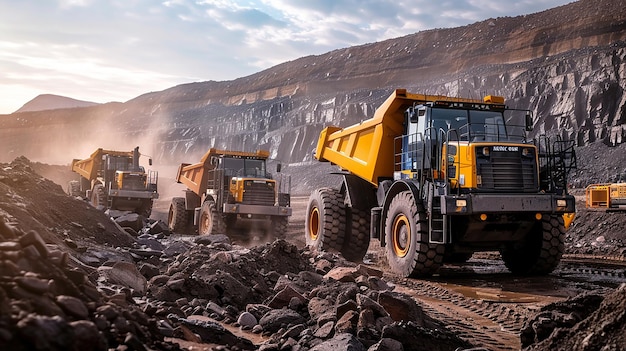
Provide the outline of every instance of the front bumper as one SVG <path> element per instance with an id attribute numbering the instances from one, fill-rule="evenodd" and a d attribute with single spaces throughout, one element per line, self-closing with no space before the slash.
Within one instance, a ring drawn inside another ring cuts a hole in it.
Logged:
<path id="1" fill-rule="evenodd" d="M 469 194 L 465 195 L 441 195 L 441 208 L 442 214 L 451 215 L 487 214 L 510 213 L 547 213 L 558 214 L 571 213 L 575 212 L 575 198 L 571 195 L 541 194 Z"/>
<path id="2" fill-rule="evenodd" d="M 283 206 L 270 206 L 258 205 L 236 204 L 223 204 L 223 214 L 238 214 L 245 215 L 249 214 L 252 215 L 275 216 L 291 216 L 292 212 L 292 208 Z"/>
<path id="3" fill-rule="evenodd" d="M 130 198 L 153 199 L 158 199 L 159 195 L 157 192 L 149 191 L 116 189 L 112 189 L 108 192 L 110 197 Z"/>

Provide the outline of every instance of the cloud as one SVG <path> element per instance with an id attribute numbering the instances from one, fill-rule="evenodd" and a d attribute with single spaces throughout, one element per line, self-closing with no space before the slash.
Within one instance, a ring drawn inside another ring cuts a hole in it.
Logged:
<path id="1" fill-rule="evenodd" d="M 443 0 L 435 2 L 424 0 L 319 0 L 315 1 L 285 0 L 119 0 L 106 1 L 86 0 L 66 0 L 48 1 L 24 0 L 13 1 L 0 12 L 0 107 L 0 113 L 10 113 L 38 94 L 49 93 L 95 102 L 126 101 L 146 92 L 160 90 L 179 84 L 195 81 L 235 79 L 299 57 L 320 54 L 340 48 L 374 42 L 405 35 L 428 29 L 459 26 L 493 17 L 526 14 L 565 4 L 567 0 L 528 0 L 511 3 L 493 0 Z"/>

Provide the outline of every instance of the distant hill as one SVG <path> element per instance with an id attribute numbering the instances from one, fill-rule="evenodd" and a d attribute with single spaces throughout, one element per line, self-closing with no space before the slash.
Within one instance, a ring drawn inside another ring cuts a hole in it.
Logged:
<path id="1" fill-rule="evenodd" d="M 79 100 L 51 94 L 41 94 L 28 102 L 15 112 L 30 112 L 48 110 L 72 108 L 83 107 L 88 107 L 98 105 L 100 104 L 97 103 Z"/>

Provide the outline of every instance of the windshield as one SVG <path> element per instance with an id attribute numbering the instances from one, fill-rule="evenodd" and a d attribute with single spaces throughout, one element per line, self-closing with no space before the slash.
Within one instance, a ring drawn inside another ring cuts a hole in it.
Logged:
<path id="1" fill-rule="evenodd" d="M 443 130 L 444 132 L 451 131 L 448 135 L 451 140 L 458 140 L 478 142 L 483 141 L 509 141 L 520 142 L 524 140 L 524 131 L 523 124 L 518 124 L 511 121 L 512 125 L 506 124 L 503 114 L 497 111 L 470 110 L 458 109 L 432 108 L 429 127 L 436 131 Z"/>
<path id="2" fill-rule="evenodd" d="M 266 178 L 265 160 L 255 159 L 233 158 L 226 157 L 222 159 L 222 167 L 225 171 L 225 175 L 229 176 L 244 177 L 249 177 Z"/>

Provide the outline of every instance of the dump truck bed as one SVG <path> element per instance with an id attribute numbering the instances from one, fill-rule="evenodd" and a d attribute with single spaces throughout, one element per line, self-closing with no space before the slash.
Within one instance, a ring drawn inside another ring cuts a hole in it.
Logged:
<path id="1" fill-rule="evenodd" d="M 389 156 L 394 154 L 394 143 L 397 137 L 403 135 L 404 111 L 415 104 L 438 101 L 483 103 L 482 100 L 454 98 L 439 95 L 409 94 L 405 89 L 396 89 L 375 112 L 374 117 L 363 122 L 343 129 L 332 126 L 326 127 L 320 134 L 315 154 L 315 158 L 321 161 L 328 161 L 354 174 L 378 187 L 378 179 L 392 178 L 394 170 L 394 158 Z"/>
<path id="2" fill-rule="evenodd" d="M 176 181 L 185 185 L 190 190 L 196 194 L 200 195 L 206 192 L 208 183 L 208 171 L 214 169 L 215 167 L 211 162 L 212 156 L 219 156 L 250 157 L 262 159 L 266 159 L 270 156 L 268 151 L 260 150 L 255 153 L 220 150 L 214 148 L 210 148 L 201 159 L 199 163 L 194 164 L 182 163 L 179 167 L 176 178 Z"/>
<path id="3" fill-rule="evenodd" d="M 89 180 L 96 179 L 98 171 L 101 167 L 102 159 L 103 155 L 122 156 L 129 157 L 133 157 L 133 152 L 126 152 L 120 151 L 106 150 L 99 148 L 91 154 L 89 158 L 85 159 L 73 159 L 71 166 L 71 170 L 77 173 L 81 176 Z"/>

